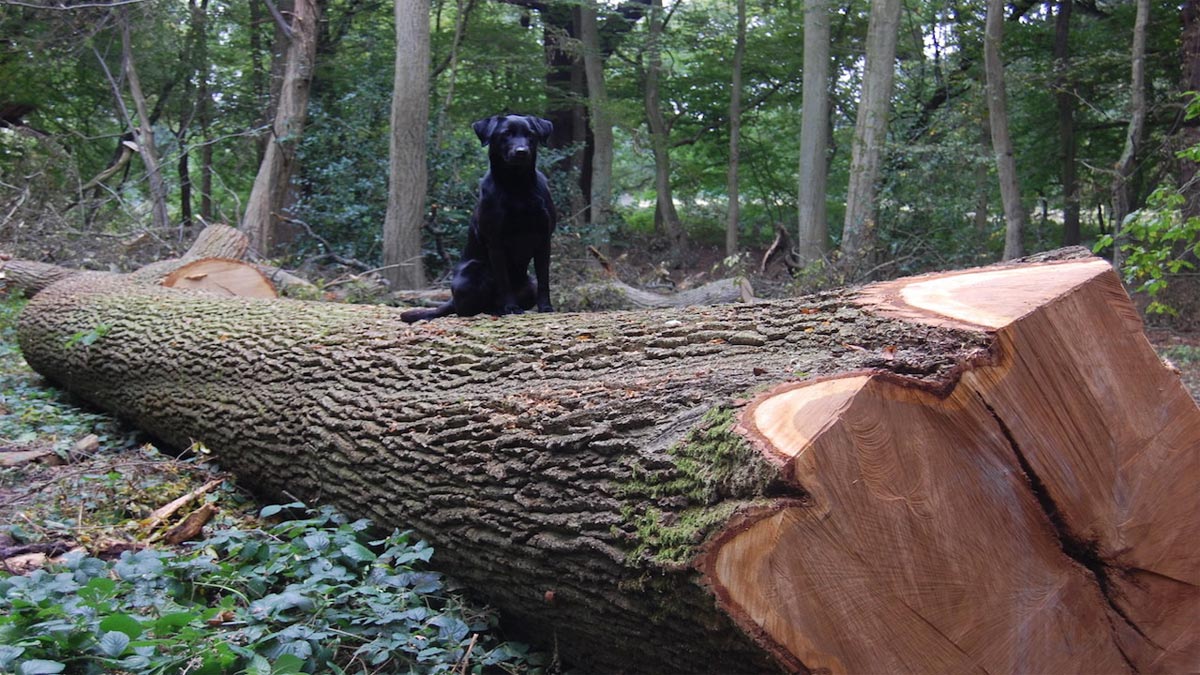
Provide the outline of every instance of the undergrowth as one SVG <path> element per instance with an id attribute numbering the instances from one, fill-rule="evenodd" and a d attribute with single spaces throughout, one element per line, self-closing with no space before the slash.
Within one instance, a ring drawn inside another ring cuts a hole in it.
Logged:
<path id="1" fill-rule="evenodd" d="M 24 301 L 0 299 L 0 458 L 25 450 L 50 451 L 51 458 L 0 468 L 0 674 L 81 673 L 189 674 L 386 673 L 541 673 L 548 658 L 497 636 L 494 613 L 470 607 L 445 578 L 427 568 L 434 550 L 408 532 L 379 533 L 367 520 L 351 521 L 329 508 L 309 509 L 298 503 L 260 509 L 209 463 L 202 445 L 190 454 L 173 459 L 109 416 L 81 409 L 69 396 L 49 387 L 26 366 L 15 343 L 14 324 Z M 158 541 L 189 509 L 162 519 L 153 513 L 184 496 L 218 509 L 201 541 L 171 548 Z"/>
<path id="2" fill-rule="evenodd" d="M 80 553 L 68 554 L 61 563 L 21 576 L 0 575 L 0 669 L 19 674 L 131 672 L 144 673 L 397 673 L 536 672 L 538 659 L 521 644 L 500 642 L 485 633 L 495 624 L 491 614 L 470 609 L 452 592 L 439 574 L 423 569 L 433 549 L 407 532 L 396 531 L 380 539 L 372 538 L 367 520 L 349 521 L 327 507 L 259 529 L 225 529 L 181 552 L 150 549 L 127 551 L 111 562 Z M 266 507 L 263 515 L 276 514 L 283 507 Z"/>

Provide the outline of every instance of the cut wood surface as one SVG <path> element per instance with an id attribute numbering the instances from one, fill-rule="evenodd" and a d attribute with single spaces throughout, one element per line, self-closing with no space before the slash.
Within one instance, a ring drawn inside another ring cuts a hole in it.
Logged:
<path id="1" fill-rule="evenodd" d="M 161 284 L 166 287 L 185 289 L 199 289 L 231 296 L 263 298 L 273 298 L 277 296 L 274 286 L 257 268 L 241 261 L 223 258 L 201 258 L 180 266 L 163 278 Z"/>
<path id="2" fill-rule="evenodd" d="M 795 300 L 651 311 L 451 318 L 409 327 L 391 308 L 199 296 L 101 274 L 73 275 L 37 294 L 21 318 L 18 338 L 29 363 L 54 382 L 177 445 L 201 441 L 246 483 L 271 494 L 330 504 L 388 527 L 414 527 L 436 547 L 436 562 L 581 671 L 1074 672 L 1194 671 L 1200 668 L 1200 558 L 1194 545 L 1200 532 L 1200 410 L 1153 352 L 1117 278 L 1101 260 L 1003 266 L 917 278 Z M 110 328 L 91 345 L 67 338 L 102 324 Z"/>

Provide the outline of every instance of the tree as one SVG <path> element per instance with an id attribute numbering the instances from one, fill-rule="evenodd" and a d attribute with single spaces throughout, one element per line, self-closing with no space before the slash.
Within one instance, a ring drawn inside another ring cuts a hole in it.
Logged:
<path id="1" fill-rule="evenodd" d="M 1003 62 L 1001 52 L 1005 7 L 1005 0 L 988 0 L 987 7 L 984 48 L 984 54 L 987 100 L 993 151 L 996 161 L 1006 225 L 1005 244 L 1003 258 L 1009 260 L 1022 255 L 1026 216 L 1020 197 L 1020 190 L 1016 169 L 1013 145 L 1010 135 Z"/>
<path id="2" fill-rule="evenodd" d="M 287 47 L 279 62 L 283 73 L 277 96 L 273 98 L 274 116 L 266 135 L 267 140 L 260 165 L 246 207 L 241 227 L 251 239 L 252 247 L 261 255 L 270 255 L 279 241 L 279 229 L 290 194 L 292 177 L 296 169 L 296 148 L 302 135 L 306 118 L 310 86 L 314 67 L 320 12 L 316 0 L 293 0 L 290 23 L 278 18 L 278 28 L 286 35 Z"/>
<path id="3" fill-rule="evenodd" d="M 1112 215 L 1114 238 L 1119 243 L 1112 248 L 1114 265 L 1120 267 L 1121 250 L 1119 233 L 1126 218 L 1133 208 L 1130 181 L 1133 175 L 1144 130 L 1147 113 L 1145 71 L 1147 28 L 1150 10 L 1149 0 L 1136 0 L 1137 11 L 1131 46 L 1130 117 L 1123 151 L 1117 165 L 1112 187 L 1113 210 Z"/>
<path id="4" fill-rule="evenodd" d="M 1054 48 L 1055 96 L 1058 115 L 1061 155 L 1060 181 L 1063 193 L 1063 245 L 1076 245 L 1080 244 L 1080 197 L 1076 166 L 1076 151 L 1075 108 L 1076 94 L 1073 90 L 1070 56 L 1070 34 L 1071 12 L 1074 0 L 1058 0 L 1056 14 Z"/>
<path id="5" fill-rule="evenodd" d="M 798 195 L 799 228 L 798 249 L 801 264 L 806 264 L 824 257 L 828 249 L 828 226 L 826 212 L 826 190 L 828 175 L 829 101 L 830 41 L 831 32 L 828 0 L 806 0 L 804 19 L 804 45 L 803 88 Z"/>
<path id="6" fill-rule="evenodd" d="M 880 164 L 887 132 L 901 4 L 899 0 L 872 0 L 867 39 L 865 64 L 851 156 L 850 174 L 842 241 L 842 267 L 854 275 L 861 275 L 863 266 L 873 254 L 876 238 L 876 198 Z"/>
<path id="7" fill-rule="evenodd" d="M 1151 348 L 1109 264 L 1092 259 L 992 267 L 760 305 L 449 321 L 410 327 L 389 307 L 235 298 L 180 292 L 126 276 L 81 272 L 37 293 L 22 314 L 16 333 L 25 358 L 42 376 L 178 446 L 204 443 L 238 479 L 270 495 L 331 505 L 383 528 L 413 529 L 437 548 L 437 563 L 528 631 L 552 641 L 567 663 L 585 672 L 768 672 L 772 663 L 790 672 L 1052 672 L 1195 671 L 1200 594 L 1180 589 L 1200 577 L 1194 534 L 1200 523 L 1193 480 L 1200 468 L 1200 409 Z M 797 352 L 811 375 L 796 381 Z"/>
<path id="8" fill-rule="evenodd" d="M 120 22 L 123 70 L 135 108 L 138 123 L 134 125 L 135 139 L 146 168 L 150 189 L 150 194 L 154 226 L 161 231 L 165 231 L 169 225 L 166 202 L 167 192 L 159 164 L 158 155 L 153 134 L 153 124 L 147 111 L 146 101 L 134 62 L 131 44 L 129 14 L 128 8 L 122 8 Z"/>
<path id="9" fill-rule="evenodd" d="M 597 6 L 593 0 L 587 0 L 580 8 L 580 37 L 588 94 L 593 147 L 588 221 L 594 225 L 606 225 L 610 219 L 614 144 L 613 127 L 605 83 L 604 62 L 598 27 Z"/>
<path id="10" fill-rule="evenodd" d="M 652 0 L 649 12 L 648 31 L 645 53 L 644 80 L 644 105 L 654 159 L 655 172 L 656 204 L 655 220 L 672 244 L 677 255 L 686 243 L 686 236 L 674 203 L 671 181 L 670 148 L 670 131 L 663 115 L 660 91 L 660 79 L 662 72 L 662 43 L 665 26 L 663 0 Z"/>
<path id="11" fill-rule="evenodd" d="M 738 248 L 738 232 L 740 215 L 739 172 L 742 113 L 742 78 L 743 62 L 746 49 L 746 0 L 737 0 L 737 25 L 732 70 L 729 115 L 730 138 L 729 145 L 729 162 L 727 184 L 728 205 L 726 227 L 725 256 L 730 257 L 736 255 Z"/>
<path id="12" fill-rule="evenodd" d="M 427 188 L 427 130 L 429 114 L 430 37 L 428 0 L 398 0 L 395 5 L 396 45 L 394 84 L 390 127 L 388 203 L 384 227 L 383 263 L 387 268 L 384 274 L 393 288 L 422 288 L 425 283 L 421 249 L 421 232 L 425 215 L 424 201 Z"/>

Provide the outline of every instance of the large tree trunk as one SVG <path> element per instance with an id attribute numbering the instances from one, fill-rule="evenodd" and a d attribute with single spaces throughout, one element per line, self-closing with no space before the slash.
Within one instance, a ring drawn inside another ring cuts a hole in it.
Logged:
<path id="1" fill-rule="evenodd" d="M 1021 200 L 1013 146 L 1009 131 L 1004 70 L 1001 48 L 1005 8 L 1005 0 L 988 0 L 984 48 L 986 87 L 993 153 L 996 161 L 1006 225 L 1006 232 L 1003 256 L 1004 260 L 1011 260 L 1023 254 L 1023 239 L 1026 226 L 1026 215 Z"/>
<path id="2" fill-rule="evenodd" d="M 1139 320 L 1107 262 L 1090 259 L 992 268 L 903 280 L 851 292 L 769 303 L 646 312 L 448 319 L 410 327 L 391 308 L 208 297 L 97 273 L 77 274 L 37 294 L 19 320 L 18 340 L 30 365 L 59 385 L 177 445 L 201 441 L 231 470 L 264 491 L 332 505 L 385 526 L 413 527 L 438 548 L 436 560 L 582 671 L 745 672 L 768 668 L 831 672 L 1068 672 L 1193 671 L 1200 666 L 1200 557 L 1197 553 L 1200 410 L 1146 342 Z M 108 328 L 90 345 L 69 337 Z"/>
<path id="3" fill-rule="evenodd" d="M 1112 215 L 1115 244 L 1112 252 L 1114 265 L 1119 269 L 1121 262 L 1121 244 L 1120 235 L 1125 219 L 1132 210 L 1132 192 L 1130 184 L 1144 131 L 1147 113 L 1145 72 L 1147 26 L 1149 22 L 1150 0 L 1136 0 L 1136 16 L 1132 39 L 1130 94 L 1130 117 L 1124 147 L 1117 165 L 1112 187 L 1113 210 Z"/>
<path id="4" fill-rule="evenodd" d="M 800 263 L 804 265 L 823 258 L 828 250 L 828 231 L 826 203 L 829 107 L 829 88 L 831 24 L 827 0 L 807 0 L 805 4 L 804 25 L 803 101 L 801 125 L 798 200 L 799 227 L 798 248 Z"/>
<path id="5" fill-rule="evenodd" d="M 268 132 L 262 160 L 246 206 L 242 227 L 249 237 L 254 250 L 264 256 L 271 254 L 279 239 L 279 227 L 288 198 L 296 162 L 296 149 L 300 141 L 306 119 L 309 94 L 315 59 L 319 12 L 316 0 L 295 0 L 289 28 L 290 34 L 284 59 L 283 74 L 274 106 L 273 122 Z"/>
<path id="6" fill-rule="evenodd" d="M 729 164 L 727 175 L 727 189 L 728 203 L 726 225 L 725 256 L 730 257 L 737 255 L 740 213 L 739 176 L 741 122 L 742 108 L 742 75 L 743 63 L 746 46 L 746 0 L 737 0 L 737 25 L 732 70 L 729 114 L 730 126 Z"/>
<path id="7" fill-rule="evenodd" d="M 662 112 L 659 83 L 662 71 L 661 45 L 664 33 L 663 0 L 652 0 L 648 18 L 648 32 L 646 50 L 646 64 L 644 74 L 644 102 L 648 127 L 655 165 L 656 207 L 656 220 L 675 248 L 676 256 L 686 246 L 686 237 L 674 203 L 670 174 L 670 131 Z"/>
<path id="8" fill-rule="evenodd" d="M 601 46 L 598 26 L 597 5 L 592 0 L 580 6 L 580 37 L 588 94 L 593 145 L 591 177 L 588 210 L 588 220 L 590 224 L 604 226 L 609 224 L 611 208 L 611 193 L 614 147 L 613 127 L 606 89 L 604 69 L 604 56 Z"/>
<path id="9" fill-rule="evenodd" d="M 862 87 L 852 148 L 852 154 L 841 250 L 842 254 L 841 265 L 853 277 L 859 277 L 873 255 L 876 241 L 877 184 L 886 137 L 894 72 L 894 64 L 900 17 L 900 0 L 872 0 Z"/>
<path id="10" fill-rule="evenodd" d="M 429 111 L 430 36 L 428 0 L 396 1 L 394 12 L 396 36 L 394 84 L 390 123 L 388 202 L 383 231 L 383 250 L 384 274 L 393 288 L 418 289 L 425 285 L 421 240 L 421 234 L 425 216 L 425 198 L 427 190 L 427 134 Z"/>
<path id="11" fill-rule="evenodd" d="M 1063 233 L 1062 244 L 1067 245 L 1078 245 L 1080 241 L 1080 198 L 1076 162 L 1075 116 L 1076 97 L 1070 54 L 1070 23 L 1073 0 L 1058 0 L 1057 9 L 1054 48 L 1055 70 L 1055 94 L 1059 126 L 1061 154 L 1060 181 L 1063 193 Z"/>

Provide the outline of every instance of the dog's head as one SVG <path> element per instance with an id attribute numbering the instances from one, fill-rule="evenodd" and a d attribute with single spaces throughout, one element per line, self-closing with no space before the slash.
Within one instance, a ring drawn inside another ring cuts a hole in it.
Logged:
<path id="1" fill-rule="evenodd" d="M 514 167 L 533 166 L 536 161 L 537 145 L 548 142 L 554 128 L 550 121 L 535 116 L 523 115 L 497 115 L 473 123 L 473 128 L 483 145 L 489 146 L 489 156 L 500 161 L 505 165 Z"/>

